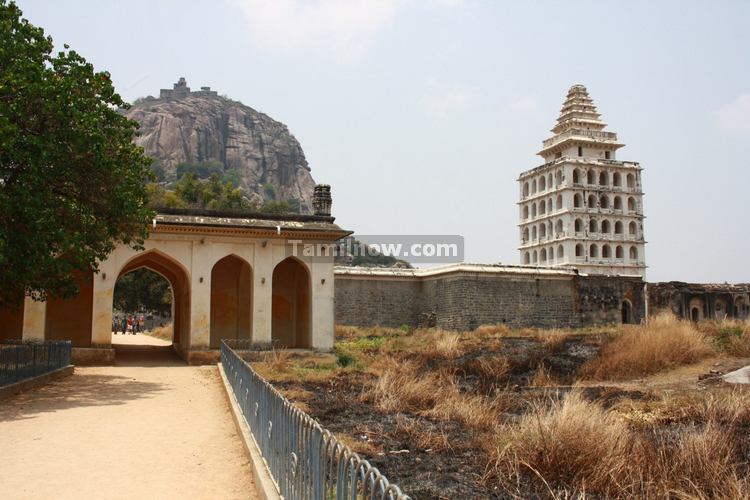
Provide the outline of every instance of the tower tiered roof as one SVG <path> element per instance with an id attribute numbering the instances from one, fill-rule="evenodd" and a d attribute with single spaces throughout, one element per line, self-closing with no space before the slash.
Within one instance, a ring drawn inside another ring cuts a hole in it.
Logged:
<path id="1" fill-rule="evenodd" d="M 539 154 L 543 156 L 561 148 L 572 142 L 585 143 L 597 143 L 604 144 L 611 149 L 616 149 L 623 146 L 617 139 L 617 133 L 602 130 L 608 125 L 601 120 L 601 116 L 597 111 L 596 107 L 585 86 L 576 83 L 569 90 L 555 125 L 551 130 L 555 135 L 543 142 L 543 148 Z"/>
<path id="2" fill-rule="evenodd" d="M 571 87 L 564 102 L 556 124 L 551 132 L 558 133 L 573 128 L 591 128 L 595 130 L 601 130 L 606 127 L 606 123 L 600 120 L 600 116 L 585 86 L 578 84 Z"/>

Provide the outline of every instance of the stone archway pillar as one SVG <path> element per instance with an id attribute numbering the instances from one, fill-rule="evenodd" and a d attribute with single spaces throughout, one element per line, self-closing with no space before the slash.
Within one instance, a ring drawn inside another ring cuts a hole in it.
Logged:
<path id="1" fill-rule="evenodd" d="M 312 316 L 311 347 L 315 349 L 328 350 L 333 349 L 334 339 L 334 275 L 332 262 L 319 262 L 314 260 L 309 263 L 312 283 Z"/>
<path id="2" fill-rule="evenodd" d="M 46 302 L 35 301 L 29 297 L 25 297 L 24 302 L 23 324 L 22 331 L 22 339 L 30 341 L 44 341 L 45 337 L 46 311 Z"/>
<path id="3" fill-rule="evenodd" d="M 190 282 L 191 292 L 190 329 L 190 346 L 184 346 L 192 350 L 209 350 L 210 336 L 210 308 L 211 286 L 211 273 L 212 263 L 210 246 L 200 241 L 193 242 L 191 265 Z"/>
<path id="4" fill-rule="evenodd" d="M 112 259 L 108 259 L 100 264 L 98 273 L 94 274 L 93 279 L 92 329 L 91 338 L 91 347 L 110 347 L 111 343 L 113 308 L 113 294 L 116 281 L 118 277 L 115 268 L 114 263 Z"/>
<path id="5" fill-rule="evenodd" d="M 253 320 L 252 335 L 253 343 L 258 344 L 269 344 L 272 340 L 272 281 L 274 264 L 273 261 L 273 245 L 269 242 L 264 246 L 263 244 L 257 245 L 255 249 L 255 263 L 253 277 L 254 284 L 253 295 Z"/>

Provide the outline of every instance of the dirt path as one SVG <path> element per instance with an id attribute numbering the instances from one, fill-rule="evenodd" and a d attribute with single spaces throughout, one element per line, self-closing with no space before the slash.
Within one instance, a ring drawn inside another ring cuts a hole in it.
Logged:
<path id="1" fill-rule="evenodd" d="M 0 402 L 0 497 L 5 498 L 255 498 L 250 466 L 232 422 L 216 366 L 187 367 L 175 356 L 166 342 L 141 335 L 117 338 L 118 366 L 77 368 L 74 375 L 34 391 Z"/>

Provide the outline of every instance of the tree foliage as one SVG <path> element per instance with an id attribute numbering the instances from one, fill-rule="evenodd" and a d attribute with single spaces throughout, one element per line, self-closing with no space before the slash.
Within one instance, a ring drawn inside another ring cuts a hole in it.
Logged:
<path id="1" fill-rule="evenodd" d="M 171 289 L 166 279 L 154 272 L 144 268 L 140 268 L 121 277 L 117 281 L 114 292 L 113 303 L 115 309 L 125 312 L 134 312 L 143 311 L 168 316 L 171 312 L 172 296 Z"/>
<path id="2" fill-rule="evenodd" d="M 293 199 L 277 201 L 271 201 L 261 204 L 256 203 L 247 198 L 244 193 L 226 174 L 222 175 L 216 172 L 210 174 L 207 179 L 202 179 L 195 171 L 187 170 L 168 189 L 158 184 L 150 184 L 148 187 L 150 203 L 156 209 L 163 207 L 174 208 L 196 208 L 216 210 L 241 210 L 249 212 L 256 212 L 273 215 L 300 213 L 301 207 L 299 200 Z"/>
<path id="3" fill-rule="evenodd" d="M 145 238 L 151 212 L 146 205 L 147 193 L 144 182 L 151 175 L 148 168 L 150 161 L 132 141 L 138 125 L 117 112 L 127 105 L 115 91 L 108 72 L 98 72 L 80 55 L 66 46 L 64 51 L 53 53 L 53 42 L 42 29 L 21 18 L 22 12 L 14 3 L 0 0 L 0 215 L 0 305 L 17 303 L 25 294 L 40 300 L 48 294 L 65 297 L 78 292 L 70 273 L 76 270 L 98 269 L 97 263 L 108 255 L 119 242 L 136 246 Z"/>

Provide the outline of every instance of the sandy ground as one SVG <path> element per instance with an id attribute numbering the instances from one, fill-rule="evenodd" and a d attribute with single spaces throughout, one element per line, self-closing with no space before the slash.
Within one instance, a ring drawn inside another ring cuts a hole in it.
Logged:
<path id="1" fill-rule="evenodd" d="M 33 391 L 0 402 L 0 495 L 3 499 L 64 498 L 196 498 L 214 499 L 256 498 L 250 466 L 232 421 L 216 366 L 188 367 L 172 351 L 169 343 L 143 335 L 127 336 L 116 335 L 113 339 L 116 343 L 118 366 L 77 368 L 74 375 Z"/>

